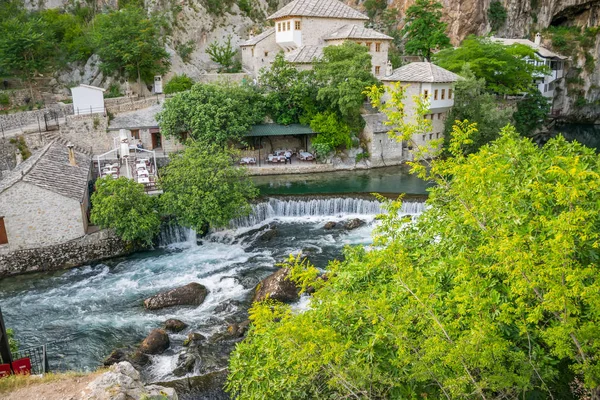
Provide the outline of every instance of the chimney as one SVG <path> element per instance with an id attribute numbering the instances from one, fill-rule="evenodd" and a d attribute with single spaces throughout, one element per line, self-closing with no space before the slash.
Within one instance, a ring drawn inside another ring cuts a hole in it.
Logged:
<path id="1" fill-rule="evenodd" d="M 538 31 L 538 33 L 536 33 L 534 42 L 535 44 L 535 45 L 539 46 L 541 43 L 541 35 Z"/>
<path id="2" fill-rule="evenodd" d="M 74 146 L 70 141 L 67 145 L 68 150 L 68 154 L 69 162 L 71 166 L 77 166 L 75 158 L 74 147 Z"/>
<path id="3" fill-rule="evenodd" d="M 385 76 L 389 76 L 392 75 L 393 71 L 393 67 L 391 61 L 388 61 L 386 65 Z"/>

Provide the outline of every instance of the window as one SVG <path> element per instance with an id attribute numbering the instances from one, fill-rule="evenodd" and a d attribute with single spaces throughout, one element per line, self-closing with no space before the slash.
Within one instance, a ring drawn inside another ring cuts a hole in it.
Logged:
<path id="1" fill-rule="evenodd" d="M 453 90 L 451 88 L 449 89 L 448 90 L 448 99 L 451 100 L 452 98 L 452 94 Z"/>
<path id="2" fill-rule="evenodd" d="M 381 50 L 381 43 L 375 43 L 375 50 L 376 52 L 380 52 Z"/>
<path id="3" fill-rule="evenodd" d="M 139 129 L 134 129 L 136 130 L 131 130 L 132 137 L 139 140 L 140 138 Z"/>
<path id="4" fill-rule="evenodd" d="M 251 56 L 254 57 L 254 48 L 252 48 L 251 51 Z"/>
<path id="5" fill-rule="evenodd" d="M 277 29 L 280 33 L 282 29 L 281 28 L 281 23 L 278 23 L 277 26 L 278 29 Z"/>
<path id="6" fill-rule="evenodd" d="M 427 140 L 426 139 L 426 135 L 424 133 L 422 136 L 423 141 Z"/>
<path id="7" fill-rule="evenodd" d="M 289 21 L 287 21 L 287 30 L 291 30 L 291 22 Z"/>
<path id="8" fill-rule="evenodd" d="M 433 137 L 433 133 L 430 133 L 429 136 L 430 141 Z"/>
<path id="9" fill-rule="evenodd" d="M 436 139 L 439 138 L 440 134 L 439 132 L 437 133 L 436 134 Z"/>
<path id="10" fill-rule="evenodd" d="M 427 99 L 429 94 L 428 90 L 424 90 L 424 98 Z"/>
<path id="11" fill-rule="evenodd" d="M 366 42 L 365 45 L 370 52 L 371 50 L 371 44 L 373 43 L 369 42 Z"/>
<path id="12" fill-rule="evenodd" d="M 269 52 L 267 51 L 265 51 L 264 54 L 265 57 L 268 57 Z"/>
<path id="13" fill-rule="evenodd" d="M 0 245 L 7 244 L 8 242 L 7 234 L 4 222 L 4 217 L 0 217 Z"/>
<path id="14" fill-rule="evenodd" d="M 301 21 L 295 21 L 295 30 L 301 30 Z"/>
<path id="15" fill-rule="evenodd" d="M 442 89 L 441 92 L 441 100 L 445 100 L 445 89 Z"/>
<path id="16" fill-rule="evenodd" d="M 434 100 L 438 100 L 438 90 L 436 90 L 438 89 L 434 90 Z"/>
<path id="17" fill-rule="evenodd" d="M 442 113 L 438 113 L 438 120 L 441 120 L 442 118 Z"/>
<path id="18" fill-rule="evenodd" d="M 379 75 L 380 73 L 380 66 L 375 66 L 375 75 Z"/>

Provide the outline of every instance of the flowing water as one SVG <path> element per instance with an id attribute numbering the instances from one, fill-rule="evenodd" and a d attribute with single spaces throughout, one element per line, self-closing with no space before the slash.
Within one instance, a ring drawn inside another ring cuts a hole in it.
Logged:
<path id="1" fill-rule="evenodd" d="M 304 252 L 317 267 L 324 268 L 329 260 L 342 256 L 343 245 L 370 244 L 375 215 L 382 211 L 379 202 L 365 199 L 322 198 L 302 200 L 270 199 L 254 206 L 254 213 L 249 217 L 235 221 L 232 229 L 215 232 L 206 237 L 198 244 L 194 233 L 176 226 L 161 232 L 161 248 L 97 264 L 54 273 L 35 274 L 3 279 L 0 283 L 0 301 L 6 324 L 13 328 L 23 348 L 49 342 L 51 368 L 84 370 L 95 369 L 114 348 L 134 345 L 169 318 L 178 318 L 191 326 L 179 334 L 171 334 L 171 348 L 164 354 L 152 357 L 152 364 L 143 372 L 149 381 L 174 379 L 172 374 L 184 339 L 189 332 L 199 332 L 207 336 L 223 330 L 229 323 L 244 320 L 254 286 L 276 269 L 274 265 L 292 253 Z M 197 307 L 173 308 L 150 312 L 143 308 L 142 299 L 165 290 L 191 282 L 199 282 L 208 288 L 209 294 L 204 303 Z M 322 227 L 326 221 L 341 221 L 357 217 L 368 223 L 355 230 L 336 229 L 326 230 Z M 406 202 L 403 212 L 416 215 L 423 210 L 423 202 Z M 257 228 L 266 225 L 275 232 L 266 239 Z"/>

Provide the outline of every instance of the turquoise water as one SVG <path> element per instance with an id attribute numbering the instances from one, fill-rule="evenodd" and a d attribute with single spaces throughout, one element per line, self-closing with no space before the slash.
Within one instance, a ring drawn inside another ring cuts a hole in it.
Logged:
<path id="1" fill-rule="evenodd" d="M 578 141 L 586 146 L 600 150 L 600 125 L 569 124 L 556 126 L 551 132 L 551 136 L 555 136 L 560 133 L 568 140 L 576 140 Z"/>

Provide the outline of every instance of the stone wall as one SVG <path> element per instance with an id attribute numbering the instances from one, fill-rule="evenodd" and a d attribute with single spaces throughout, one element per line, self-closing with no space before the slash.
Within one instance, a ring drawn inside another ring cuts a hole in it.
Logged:
<path id="1" fill-rule="evenodd" d="M 130 254 L 138 249 L 116 237 L 111 231 L 104 230 L 61 244 L 39 248 L 6 252 L 0 252 L 0 277 L 33 272 L 39 272 L 59 270 L 84 265 L 96 261 L 112 257 Z"/>
<path id="2" fill-rule="evenodd" d="M 18 129 L 30 125 L 37 125 L 39 123 L 42 129 L 45 130 L 44 119 L 44 115 L 47 113 L 51 113 L 53 117 L 63 118 L 67 115 L 72 114 L 72 105 L 65 105 L 52 108 L 53 109 L 43 109 L 0 115 L 0 125 L 4 131 L 5 130 Z"/>
<path id="3" fill-rule="evenodd" d="M 216 73 L 212 74 L 208 73 L 207 74 L 203 74 L 198 77 L 198 82 L 203 83 L 230 82 L 241 83 L 244 79 L 248 80 L 252 80 L 251 76 L 246 73 Z"/>
<path id="4" fill-rule="evenodd" d="M 165 97 L 161 95 L 156 95 L 151 97 L 146 97 L 145 99 L 114 104 L 105 103 L 105 107 L 107 111 L 115 114 L 120 113 L 139 110 L 153 106 L 160 102 L 160 100 Z"/>
<path id="5" fill-rule="evenodd" d="M 108 122 L 108 118 L 101 114 L 69 116 L 64 124 L 60 126 L 59 136 L 63 139 L 71 142 L 77 146 L 87 151 L 91 149 L 94 154 L 101 154 L 107 152 L 115 147 L 115 142 L 113 138 L 118 138 L 119 131 L 111 131 L 107 132 Z"/>

